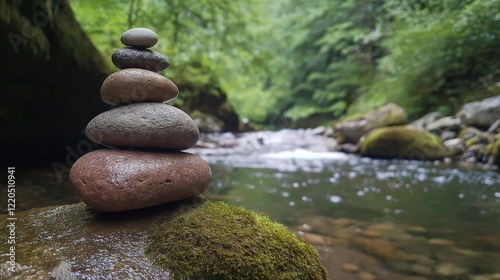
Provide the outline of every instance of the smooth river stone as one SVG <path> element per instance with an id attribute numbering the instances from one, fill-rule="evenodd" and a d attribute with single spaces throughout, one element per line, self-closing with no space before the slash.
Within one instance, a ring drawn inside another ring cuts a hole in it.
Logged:
<path id="1" fill-rule="evenodd" d="M 135 47 L 149 48 L 154 46 L 158 41 L 158 35 L 153 31 L 149 29 L 145 28 L 134 28 L 124 32 L 121 37 L 121 42 L 125 45 Z"/>
<path id="2" fill-rule="evenodd" d="M 100 114 L 90 121 L 86 128 L 85 134 L 92 140 L 96 142 L 107 146 L 114 147 L 144 148 L 177 149 L 181 150 L 190 148 L 196 144 L 199 138 L 199 132 L 198 128 L 190 116 L 181 110 L 163 103 L 135 103 L 127 105 L 120 106 Z"/>
<path id="3" fill-rule="evenodd" d="M 151 50 L 128 47 L 117 49 L 112 55 L 112 61 L 116 67 L 121 69 L 130 68 L 139 68 L 157 72 L 161 71 L 165 69 L 169 66 L 169 62 L 166 57 L 159 53 Z"/>
<path id="4" fill-rule="evenodd" d="M 70 181 L 78 197 L 89 206 L 97 210 L 107 212 L 115 212 L 143 208 L 194 197 L 204 192 L 210 184 L 211 178 L 211 171 L 209 165 L 201 158 L 193 154 L 181 152 L 160 152 L 112 149 L 101 149 L 86 154 L 77 160 L 72 167 L 70 173 Z"/>
<path id="5" fill-rule="evenodd" d="M 137 68 L 128 68 L 109 75 L 104 82 L 100 91 L 102 100 L 109 104 L 118 105 L 141 102 L 166 102 L 175 99 L 179 93 L 177 86 L 169 79 L 155 72 Z"/>

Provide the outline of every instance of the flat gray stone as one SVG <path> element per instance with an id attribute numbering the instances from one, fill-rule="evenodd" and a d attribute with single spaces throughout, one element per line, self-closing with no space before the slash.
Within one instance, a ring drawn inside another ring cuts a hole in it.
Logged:
<path id="1" fill-rule="evenodd" d="M 128 46 L 145 48 L 149 48 L 154 46 L 158 41 L 158 35 L 153 31 L 149 29 L 145 28 L 134 28 L 124 32 L 121 37 L 121 41 L 124 45 Z"/>
<path id="2" fill-rule="evenodd" d="M 179 93 L 177 86 L 169 79 L 155 72 L 137 68 L 127 68 L 109 75 L 102 85 L 100 93 L 101 93 L 101 99 L 108 104 L 118 105 L 142 102 L 167 102 L 176 98 Z"/>
<path id="3" fill-rule="evenodd" d="M 171 149 L 183 150 L 187 149 L 195 145 L 199 138 L 199 129 L 189 115 L 177 108 L 161 103 L 135 103 L 118 107 L 102 113 L 90 121 L 86 129 L 86 134 L 91 140 L 104 145 L 112 147 Z"/>
<path id="4" fill-rule="evenodd" d="M 139 68 L 157 72 L 161 71 L 167 68 L 170 64 L 166 57 L 159 53 L 155 51 L 139 48 L 127 47 L 118 49 L 112 54 L 112 61 L 115 66 L 121 69 L 130 68 Z"/>

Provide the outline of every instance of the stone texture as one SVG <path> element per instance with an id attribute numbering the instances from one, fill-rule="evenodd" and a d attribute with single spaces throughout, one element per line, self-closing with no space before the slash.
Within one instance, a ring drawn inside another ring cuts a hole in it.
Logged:
<path id="1" fill-rule="evenodd" d="M 359 117 L 348 117 L 346 120 L 335 125 L 335 133 L 341 134 L 339 136 L 347 142 L 356 144 L 364 134 L 376 128 L 394 125 L 401 125 L 406 123 L 407 118 L 406 113 L 402 107 L 392 103 L 388 104 L 377 109 L 378 110 L 371 111 Z"/>
<path id="2" fill-rule="evenodd" d="M 390 127 L 379 128 L 372 131 L 361 144 L 361 155 L 364 156 L 378 158 L 395 158 L 415 160 L 438 160 L 444 158 L 446 152 L 444 147 L 440 138 L 424 130 L 407 126 L 394 126 Z"/>
<path id="3" fill-rule="evenodd" d="M 100 91 L 102 100 L 109 104 L 118 105 L 141 102 L 166 102 L 175 99 L 179 93 L 177 86 L 169 79 L 157 73 L 139 68 L 127 68 L 109 75 L 103 83 Z"/>
<path id="4" fill-rule="evenodd" d="M 81 200 L 94 209 L 106 212 L 115 212 L 143 208 L 194 197 L 205 191 L 211 180 L 211 171 L 209 165 L 201 158 L 192 154 L 180 152 L 159 152 L 113 149 L 102 149 L 88 153 L 75 162 L 70 172 L 70 181 Z"/>
<path id="5" fill-rule="evenodd" d="M 461 109 L 458 114 L 464 124 L 487 129 L 500 118 L 500 95 L 487 98 L 481 101 L 473 102 L 465 104 Z"/>
<path id="6" fill-rule="evenodd" d="M 448 130 L 458 131 L 460 128 L 461 124 L 461 120 L 458 118 L 450 116 L 447 116 L 430 123 L 427 125 L 426 130 L 430 131 L 437 132 L 447 129 Z"/>
<path id="7" fill-rule="evenodd" d="M 158 38 L 157 34 L 153 31 L 149 29 L 145 28 L 133 28 L 123 33 L 121 37 L 121 42 L 125 45 L 135 47 L 149 48 L 154 46 L 158 42 Z"/>
<path id="8" fill-rule="evenodd" d="M 157 72 L 161 71 L 165 69 L 169 66 L 169 62 L 166 57 L 159 53 L 151 50 L 134 48 L 130 47 L 117 49 L 112 55 L 112 61 L 115 66 L 121 69 L 130 68 L 139 68 Z"/>
<path id="9" fill-rule="evenodd" d="M 191 147 L 197 143 L 199 136 L 199 131 L 193 120 L 185 113 L 179 109 L 162 103 L 135 103 L 118 107 L 102 113 L 90 121 L 86 129 L 86 134 L 91 140 L 104 145 L 114 147 L 147 148 L 174 149 L 184 150 Z"/>

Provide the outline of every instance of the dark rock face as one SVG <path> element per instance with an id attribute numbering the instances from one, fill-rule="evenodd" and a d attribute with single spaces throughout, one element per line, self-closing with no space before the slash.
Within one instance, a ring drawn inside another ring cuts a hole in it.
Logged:
<path id="1" fill-rule="evenodd" d="M 112 61 L 116 67 L 121 69 L 130 68 L 139 68 L 157 72 L 161 71 L 167 68 L 170 64 L 166 57 L 159 53 L 151 50 L 134 48 L 131 47 L 127 47 L 116 50 L 112 55 Z"/>
<path id="2" fill-rule="evenodd" d="M 193 154 L 178 152 L 152 152 L 112 149 L 104 149 L 91 152 L 80 158 L 73 166 L 70 173 L 70 180 L 78 196 L 88 205 L 97 210 L 107 212 L 115 212 L 143 208 L 194 197 L 204 192 L 210 183 L 211 179 L 211 170 L 207 163 L 199 157 Z"/>
<path id="3" fill-rule="evenodd" d="M 181 150 L 189 148 L 197 143 L 199 136 L 199 131 L 193 120 L 184 112 L 174 107 L 160 103 L 136 103 L 118 107 L 100 114 L 90 121 L 86 129 L 87 136 L 92 140 L 103 145 L 115 147 L 148 148 L 177 149 Z"/>
<path id="4" fill-rule="evenodd" d="M 177 97 L 179 93 L 177 86 L 169 79 L 157 73 L 139 68 L 128 68 L 109 75 L 104 82 L 101 88 L 101 97 L 104 102 L 114 105 L 120 105 L 141 102 L 166 102 Z"/>
<path id="5" fill-rule="evenodd" d="M 102 82 L 110 71 L 101 55 L 93 45 L 74 17 L 68 1 L 45 1 L 25 0 L 5 2 L 0 10 L 0 44 L 0 89 L 5 93 L 0 104 L 0 126 L 3 132 L 0 142 L 2 156 L 0 160 L 10 165 L 33 164 L 49 164 L 56 159 L 61 160 L 67 155 L 66 146 L 76 148 L 77 143 L 86 139 L 82 130 L 91 118 L 110 106 L 104 105 L 94 93 L 98 91 Z M 37 14 L 38 24 L 30 25 Z"/>

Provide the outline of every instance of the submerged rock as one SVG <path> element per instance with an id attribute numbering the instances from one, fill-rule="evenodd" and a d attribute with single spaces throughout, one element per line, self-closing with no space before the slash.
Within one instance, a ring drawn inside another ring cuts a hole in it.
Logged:
<path id="1" fill-rule="evenodd" d="M 440 138 L 427 132 L 427 131 L 407 126 L 395 126 L 391 127 L 379 128 L 374 130 L 362 141 L 361 148 L 361 156 L 380 158 L 396 158 L 416 160 L 435 160 L 442 159 L 445 155 L 445 150 Z"/>
<path id="2" fill-rule="evenodd" d="M 4 262 L 0 267 L 0 275 L 10 279 L 176 279 L 168 270 L 174 271 L 191 258 L 204 260 L 191 264 L 190 269 L 196 279 L 218 279 L 213 275 L 223 273 L 229 279 L 326 279 L 326 271 L 320 263 L 318 254 L 311 245 L 307 244 L 283 226 L 245 209 L 227 205 L 221 202 L 213 202 L 201 199 L 189 199 L 181 202 L 121 213 L 103 213 L 94 211 L 81 203 L 76 204 L 34 209 L 17 213 L 16 234 L 16 273 L 9 273 L 5 268 L 11 265 Z M 0 215 L 0 235 L 7 236 L 8 232 L 6 215 Z M 165 252 L 168 247 L 183 248 L 192 247 L 193 251 Z M 252 265 L 252 270 L 245 270 L 239 266 L 243 260 Z M 212 265 L 215 270 L 208 270 L 207 264 Z M 148 245 L 147 258 L 144 252 Z M 167 258 L 173 262 L 164 262 Z"/>

